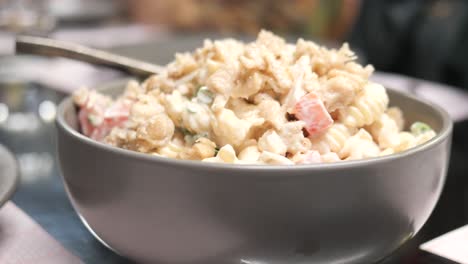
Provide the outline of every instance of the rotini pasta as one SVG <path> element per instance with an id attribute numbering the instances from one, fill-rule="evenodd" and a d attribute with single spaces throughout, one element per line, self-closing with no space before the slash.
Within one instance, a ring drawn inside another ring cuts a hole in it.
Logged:
<path id="1" fill-rule="evenodd" d="M 330 152 L 339 153 L 345 144 L 347 140 L 351 137 L 355 129 L 347 127 L 343 124 L 339 123 L 334 123 L 329 129 L 320 136 L 312 139 L 312 145 L 311 149 L 316 150 L 320 153 L 325 154 Z"/>
<path id="2" fill-rule="evenodd" d="M 368 130 L 371 134 L 376 142 L 378 143 L 381 148 L 387 148 L 396 146 L 400 143 L 399 132 L 400 131 L 398 125 L 395 120 L 390 117 L 389 115 L 384 113 L 380 117 L 379 119 L 375 121 L 372 125 L 369 126 Z"/>
<path id="3" fill-rule="evenodd" d="M 261 153 L 259 150 L 257 145 L 256 144 L 254 145 L 248 146 L 242 149 L 239 154 L 239 159 L 242 161 L 246 163 L 254 163 L 258 161 L 261 154 Z"/>
<path id="4" fill-rule="evenodd" d="M 384 86 L 368 81 L 374 67 L 357 64 L 355 55 L 346 43 L 339 49 L 328 49 L 310 41 L 299 39 L 294 45 L 268 31 L 261 31 L 256 40 L 250 43 L 244 43 L 231 39 L 213 41 L 206 40 L 201 47 L 192 52 L 181 53 L 158 74 L 150 77 L 141 84 L 135 81 L 129 82 L 123 94 L 116 99 L 85 89 L 78 90 L 73 97 L 75 103 L 79 108 L 79 120 L 82 133 L 92 138 L 117 147 L 170 158 L 224 163 L 282 165 L 323 163 L 383 156 L 403 151 L 428 141 L 435 136 L 435 132 L 425 124 L 417 122 L 410 126 L 410 131 L 403 131 L 404 123 L 403 115 L 400 109 L 393 107 L 388 108 L 389 99 Z"/>
<path id="5" fill-rule="evenodd" d="M 384 87 L 380 85 L 375 83 L 370 82 L 365 85 L 362 92 L 358 94 L 353 103 L 348 107 L 340 111 L 339 120 L 346 125 L 350 127 L 361 127 L 372 124 L 372 123 L 379 118 L 382 113 L 386 110 L 389 100 Z"/>
<path id="6" fill-rule="evenodd" d="M 286 145 L 276 131 L 272 130 L 269 130 L 263 134 L 259 139 L 258 144 L 259 149 L 262 151 L 267 151 L 284 156 L 287 150 L 287 146 Z"/>
<path id="7" fill-rule="evenodd" d="M 348 139 L 345 143 L 343 147 L 340 151 L 340 158 L 351 160 L 375 157 L 379 156 L 381 151 L 379 147 L 373 140 L 371 135 L 364 129 L 360 129 L 357 133 Z"/>
<path id="8" fill-rule="evenodd" d="M 227 144 L 220 149 L 219 150 L 216 156 L 217 157 L 206 158 L 202 160 L 208 162 L 228 163 L 238 163 L 239 161 L 236 155 L 236 153 L 234 149 L 231 145 Z"/>

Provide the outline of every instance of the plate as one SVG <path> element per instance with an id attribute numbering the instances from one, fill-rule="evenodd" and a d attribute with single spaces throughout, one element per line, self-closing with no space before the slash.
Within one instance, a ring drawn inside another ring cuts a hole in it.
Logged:
<path id="1" fill-rule="evenodd" d="M 16 188 L 18 180 L 18 168 L 17 163 L 15 159 L 11 153 L 2 145 L 0 145 L 0 206 L 7 202 L 14 192 Z"/>

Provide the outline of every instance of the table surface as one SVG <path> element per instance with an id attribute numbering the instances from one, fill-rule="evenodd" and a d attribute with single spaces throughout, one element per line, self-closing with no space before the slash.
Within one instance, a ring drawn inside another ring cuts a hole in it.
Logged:
<path id="1" fill-rule="evenodd" d="M 100 244 L 87 230 L 82 224 L 67 199 L 56 162 L 54 124 L 40 109 L 44 110 L 44 101 L 55 104 L 65 95 L 36 83 L 29 82 L 25 83 L 13 81 L 4 82 L 0 81 L 0 102 L 8 104 L 11 110 L 9 119 L 16 121 L 11 123 L 0 123 L 0 142 L 10 149 L 16 156 L 19 162 L 22 177 L 17 191 L 13 197 L 13 201 L 36 221 L 65 247 L 82 259 L 86 263 L 112 264 L 117 263 L 133 263 L 115 254 Z M 465 161 L 468 155 L 468 121 L 455 123 L 450 169 L 443 194 L 434 212 L 428 222 L 417 236 L 387 259 L 381 262 L 385 264 L 400 263 L 418 263 L 422 264 L 455 263 L 432 255 L 426 254 L 416 248 L 419 244 L 468 223 L 468 178 L 466 174 L 468 170 L 468 165 Z"/>

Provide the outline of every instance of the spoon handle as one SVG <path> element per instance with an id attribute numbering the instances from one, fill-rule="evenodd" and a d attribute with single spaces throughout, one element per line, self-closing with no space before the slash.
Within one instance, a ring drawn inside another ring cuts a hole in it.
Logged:
<path id="1" fill-rule="evenodd" d="M 106 66 L 126 72 L 141 78 L 145 78 L 151 75 L 160 73 L 163 70 L 161 66 L 134 59 L 104 51 L 91 48 L 81 45 L 48 38 L 37 37 L 33 36 L 17 36 L 15 45 L 17 54 L 28 54 L 48 56 L 55 56 L 68 58 L 90 63 L 93 64 Z"/>

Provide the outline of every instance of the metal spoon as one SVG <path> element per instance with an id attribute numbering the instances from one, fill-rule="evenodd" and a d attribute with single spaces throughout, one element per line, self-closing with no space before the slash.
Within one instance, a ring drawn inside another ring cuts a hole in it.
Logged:
<path id="1" fill-rule="evenodd" d="M 28 54 L 48 56 L 55 56 L 68 58 L 90 63 L 93 64 L 106 66 L 120 70 L 141 78 L 145 78 L 151 75 L 160 73 L 163 70 L 161 66 L 134 59 L 104 51 L 91 48 L 81 45 L 53 39 L 33 36 L 18 36 L 15 43 L 16 53 L 19 54 Z"/>

